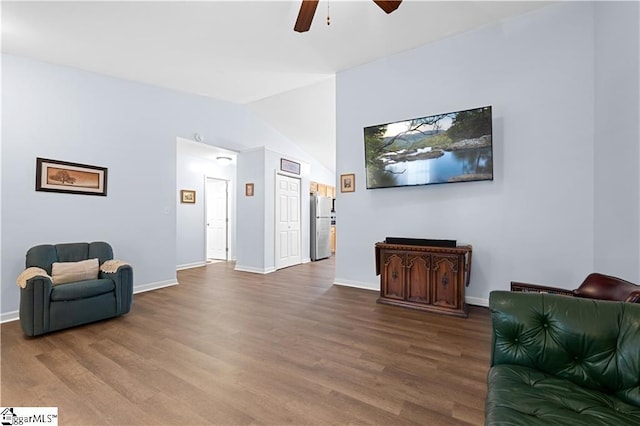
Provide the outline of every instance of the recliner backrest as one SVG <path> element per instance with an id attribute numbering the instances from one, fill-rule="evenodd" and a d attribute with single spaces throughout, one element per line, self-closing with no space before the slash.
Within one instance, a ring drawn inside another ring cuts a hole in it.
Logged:
<path id="1" fill-rule="evenodd" d="M 89 249 L 89 243 L 66 243 L 64 244 L 56 244 L 55 247 L 56 249 L 58 262 L 76 262 L 88 259 Z"/>
<path id="2" fill-rule="evenodd" d="M 112 248 L 108 243 L 104 242 L 93 242 L 89 243 L 87 259 L 99 258 L 99 264 L 103 264 L 105 261 L 113 259 L 113 252 Z"/>
<path id="3" fill-rule="evenodd" d="M 113 252 L 111 246 L 105 242 L 93 242 L 91 243 L 68 243 L 53 245 L 40 245 L 33 247 L 27 251 L 26 258 L 26 267 L 39 267 L 47 271 L 50 275 L 53 262 L 75 262 L 89 259 L 98 258 L 101 265 L 104 261 L 113 259 Z"/>
<path id="4" fill-rule="evenodd" d="M 47 271 L 47 273 L 51 276 L 52 264 L 58 261 L 56 249 L 54 245 L 46 244 L 48 245 L 41 245 L 35 246 L 29 249 L 26 254 L 26 268 L 33 267 L 39 267 Z"/>
<path id="5" fill-rule="evenodd" d="M 597 273 L 591 273 L 585 279 L 581 285 L 574 291 L 574 295 L 579 297 L 603 300 L 624 301 L 634 302 L 636 300 L 628 300 L 632 294 L 640 291 L 640 286 L 616 277 Z"/>
<path id="6" fill-rule="evenodd" d="M 492 346 L 492 365 L 511 364 L 527 366 L 571 381 L 581 386 L 613 394 L 634 405 L 640 406 L 640 315 L 640 304 L 584 299 L 548 294 L 517 292 L 493 291 L 490 295 L 490 307 L 493 327 Z"/>

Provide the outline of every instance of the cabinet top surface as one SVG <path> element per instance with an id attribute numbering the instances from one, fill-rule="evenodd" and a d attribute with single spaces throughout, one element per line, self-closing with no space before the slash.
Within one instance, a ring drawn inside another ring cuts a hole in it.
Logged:
<path id="1" fill-rule="evenodd" d="M 453 253 L 458 253 L 462 254 L 467 253 L 472 251 L 472 245 L 460 245 L 456 247 L 449 247 L 427 246 L 414 245 L 394 244 L 390 244 L 383 242 L 379 242 L 375 244 L 375 248 L 395 250 L 416 251 L 440 252 Z"/>

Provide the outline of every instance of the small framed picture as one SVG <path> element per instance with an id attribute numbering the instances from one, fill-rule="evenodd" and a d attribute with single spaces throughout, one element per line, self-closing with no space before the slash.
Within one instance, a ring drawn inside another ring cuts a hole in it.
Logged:
<path id="1" fill-rule="evenodd" d="M 250 197 L 254 196 L 254 183 L 246 183 L 245 186 L 245 196 Z"/>
<path id="2" fill-rule="evenodd" d="M 281 157 L 281 162 L 280 169 L 283 171 L 291 173 L 298 175 L 300 175 L 301 171 L 301 164 L 293 161 L 282 158 Z"/>
<path id="3" fill-rule="evenodd" d="M 355 192 L 355 174 L 344 174 L 340 176 L 340 184 L 341 192 Z"/>
<path id="4" fill-rule="evenodd" d="M 196 202 L 196 191 L 194 190 L 182 190 L 180 191 L 181 199 L 181 203 L 188 203 L 195 204 Z"/>

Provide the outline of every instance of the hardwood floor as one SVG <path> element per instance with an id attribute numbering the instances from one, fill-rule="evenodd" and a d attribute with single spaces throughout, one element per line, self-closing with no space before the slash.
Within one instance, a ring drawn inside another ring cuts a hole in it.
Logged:
<path id="1" fill-rule="evenodd" d="M 57 406 L 62 425 L 207 424 L 241 425 L 250 424 L 358 424 L 483 425 L 487 374 L 490 357 L 490 321 L 487 309 L 471 307 L 469 317 L 465 319 L 376 304 L 377 292 L 331 285 L 334 272 L 332 259 L 281 270 L 267 275 L 235 272 L 232 263 L 217 263 L 177 273 L 181 285 L 135 295 L 132 311 L 124 316 L 35 338 L 24 338 L 17 321 L 1 326 L 1 406 Z"/>

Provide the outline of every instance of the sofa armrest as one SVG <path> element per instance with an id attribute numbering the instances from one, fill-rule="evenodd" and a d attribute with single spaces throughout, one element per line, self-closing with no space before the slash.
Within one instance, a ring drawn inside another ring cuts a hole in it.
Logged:
<path id="1" fill-rule="evenodd" d="M 119 265 L 114 272 L 106 272 L 101 270 L 99 274 L 99 278 L 104 278 L 114 280 L 115 287 L 117 310 L 118 315 L 124 314 L 130 311 L 133 299 L 133 271 L 131 265 L 123 263 Z"/>
<path id="2" fill-rule="evenodd" d="M 21 288 L 20 307 L 20 312 L 19 314 L 21 326 L 26 336 L 35 336 L 48 332 L 50 327 L 49 320 L 49 313 L 50 297 L 52 289 L 52 282 L 50 276 L 36 276 L 27 280 L 25 287 Z"/>

